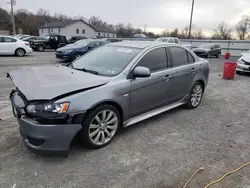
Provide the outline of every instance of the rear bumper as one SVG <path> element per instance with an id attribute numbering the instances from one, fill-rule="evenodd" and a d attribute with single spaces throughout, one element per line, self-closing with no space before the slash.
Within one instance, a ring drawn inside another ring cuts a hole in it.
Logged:
<path id="1" fill-rule="evenodd" d="M 18 119 L 17 119 L 19 124 L 20 132 L 22 136 L 25 146 L 32 151 L 36 153 L 43 154 L 58 154 L 67 155 L 72 140 L 76 134 L 80 131 L 82 127 L 81 124 L 66 124 L 46 125 L 40 124 L 34 120 L 30 118 L 26 117 L 22 117 Z"/>
<path id="2" fill-rule="evenodd" d="M 246 72 L 250 73 L 250 65 L 246 65 L 238 63 L 237 64 L 237 68 L 236 69 L 237 71 Z"/>
<path id="3" fill-rule="evenodd" d="M 26 54 L 31 54 L 33 52 L 32 48 L 28 47 L 30 48 L 25 48 Z"/>

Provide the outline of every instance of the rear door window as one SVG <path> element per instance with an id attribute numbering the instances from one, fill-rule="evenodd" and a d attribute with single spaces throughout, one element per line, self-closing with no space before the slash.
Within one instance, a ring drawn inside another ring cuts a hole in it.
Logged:
<path id="1" fill-rule="evenodd" d="M 174 43 L 178 44 L 179 43 L 177 39 L 174 39 Z"/>
<path id="2" fill-rule="evenodd" d="M 166 42 L 170 43 L 174 43 L 174 40 L 172 39 L 170 39 Z"/>
<path id="3" fill-rule="evenodd" d="M 195 58 L 187 51 L 187 54 L 189 63 L 194 63 L 195 62 Z"/>
<path id="4" fill-rule="evenodd" d="M 147 53 L 140 61 L 137 65 L 137 66 L 141 66 L 149 68 L 152 72 L 161 70 L 167 68 L 167 61 L 166 50 L 163 46 L 162 48 L 155 49 Z"/>
<path id="5" fill-rule="evenodd" d="M 18 40 L 11 38 L 7 37 L 3 37 L 2 41 L 5 42 L 16 42 Z"/>
<path id="6" fill-rule="evenodd" d="M 186 50 L 180 47 L 168 47 L 170 48 L 171 56 L 172 54 L 173 67 L 176 67 L 185 65 L 189 63 L 188 59 L 187 52 Z"/>

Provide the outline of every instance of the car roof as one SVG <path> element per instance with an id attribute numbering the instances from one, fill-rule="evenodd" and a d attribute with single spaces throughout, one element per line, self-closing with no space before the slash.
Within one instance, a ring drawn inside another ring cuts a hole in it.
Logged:
<path id="1" fill-rule="evenodd" d="M 0 37 L 7 37 L 15 39 L 18 39 L 19 41 L 19 39 L 13 36 L 4 35 L 0 35 Z"/>
<path id="2" fill-rule="evenodd" d="M 121 41 L 123 42 L 118 42 L 109 44 L 107 45 L 116 46 L 125 47 L 138 48 L 143 49 L 149 47 L 155 47 L 163 45 L 168 45 L 168 43 L 155 41 Z M 171 45 L 173 45 L 172 42 Z"/>

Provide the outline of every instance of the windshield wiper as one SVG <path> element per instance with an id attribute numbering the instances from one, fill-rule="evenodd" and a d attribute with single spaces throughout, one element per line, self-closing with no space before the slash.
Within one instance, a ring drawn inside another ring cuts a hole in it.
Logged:
<path id="1" fill-rule="evenodd" d="M 90 73 L 97 75 L 99 75 L 99 72 L 92 70 L 84 68 L 79 69 L 81 68 L 75 68 L 73 69 L 77 70 Z"/>

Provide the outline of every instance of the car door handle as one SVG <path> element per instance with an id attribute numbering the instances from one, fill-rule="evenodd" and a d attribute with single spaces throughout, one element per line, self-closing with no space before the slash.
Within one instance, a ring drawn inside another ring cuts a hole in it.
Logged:
<path id="1" fill-rule="evenodd" d="M 197 72 L 196 71 L 195 67 L 194 69 L 193 67 L 190 72 L 193 73 Z"/>
<path id="2" fill-rule="evenodd" d="M 166 75 L 164 78 L 165 81 L 169 81 L 171 77 L 170 75 Z"/>

